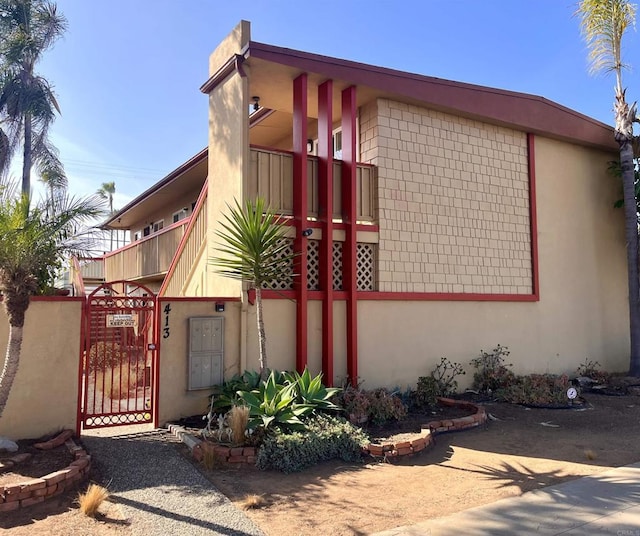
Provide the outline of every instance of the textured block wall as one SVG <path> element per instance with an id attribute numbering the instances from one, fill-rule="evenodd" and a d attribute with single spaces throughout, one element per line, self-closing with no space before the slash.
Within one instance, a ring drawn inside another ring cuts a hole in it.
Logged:
<path id="1" fill-rule="evenodd" d="M 360 110 L 361 160 L 378 166 L 379 239 L 378 278 L 380 291 L 503 294 L 532 294 L 532 277 L 528 171 L 526 134 L 516 131 L 436 111 L 382 99 Z"/>

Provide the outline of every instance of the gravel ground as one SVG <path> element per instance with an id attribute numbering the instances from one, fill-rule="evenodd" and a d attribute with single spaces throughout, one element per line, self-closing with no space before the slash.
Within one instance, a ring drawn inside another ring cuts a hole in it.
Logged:
<path id="1" fill-rule="evenodd" d="M 126 517 L 132 520 L 132 533 L 147 536 L 172 534 L 193 536 L 206 535 L 244 536 L 264 534 L 243 512 L 236 507 L 177 452 L 174 438 L 165 431 L 137 426 L 84 431 L 82 438 L 115 501 L 120 504 Z"/>

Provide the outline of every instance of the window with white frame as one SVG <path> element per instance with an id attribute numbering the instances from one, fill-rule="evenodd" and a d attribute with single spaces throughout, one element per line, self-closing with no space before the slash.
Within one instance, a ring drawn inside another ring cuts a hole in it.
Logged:
<path id="1" fill-rule="evenodd" d="M 178 211 L 173 213 L 172 218 L 172 222 L 175 223 L 184 219 L 188 217 L 189 213 L 189 207 L 185 207 Z"/>
<path id="2" fill-rule="evenodd" d="M 164 226 L 164 220 L 158 220 L 152 224 L 153 231 L 154 233 L 160 231 Z"/>

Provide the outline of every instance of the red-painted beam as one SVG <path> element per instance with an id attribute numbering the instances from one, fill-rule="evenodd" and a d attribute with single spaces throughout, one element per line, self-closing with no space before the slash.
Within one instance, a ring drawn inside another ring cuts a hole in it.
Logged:
<path id="1" fill-rule="evenodd" d="M 327 80 L 318 87 L 318 165 L 319 203 L 319 218 L 323 232 L 320 247 L 320 287 L 324 292 L 324 298 L 322 304 L 322 369 L 324 383 L 329 386 L 333 385 L 334 374 L 333 307 L 333 223 L 332 219 L 333 211 L 333 171 L 332 112 L 333 80 Z"/>
<path id="2" fill-rule="evenodd" d="M 356 386 L 358 381 L 357 320 L 357 266 L 356 177 L 357 170 L 356 151 L 356 89 L 354 85 L 342 91 L 342 186 L 343 220 L 346 224 L 345 241 L 343 248 L 343 283 L 344 289 L 347 293 L 346 309 L 347 353 L 347 374 L 352 385 Z"/>
<path id="3" fill-rule="evenodd" d="M 530 132 L 527 136 L 528 162 L 529 186 L 530 227 L 531 233 L 531 240 L 530 244 L 531 248 L 532 266 L 532 293 L 536 300 L 540 299 L 539 275 L 538 254 L 538 236 L 537 213 L 536 179 L 535 156 L 535 135 Z"/>
<path id="4" fill-rule="evenodd" d="M 307 84 L 307 74 L 303 73 L 296 78 L 293 83 L 293 216 L 296 229 L 294 243 L 294 251 L 297 256 L 294 264 L 295 270 L 294 287 L 296 294 L 296 368 L 299 372 L 303 371 L 307 364 L 308 341 L 307 314 L 307 238 L 302 234 L 306 226 L 308 211 L 307 193 L 308 189 L 307 174 Z"/>

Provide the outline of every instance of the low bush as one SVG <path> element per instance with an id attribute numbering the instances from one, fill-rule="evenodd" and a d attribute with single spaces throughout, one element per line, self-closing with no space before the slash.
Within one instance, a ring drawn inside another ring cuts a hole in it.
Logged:
<path id="1" fill-rule="evenodd" d="M 286 432 L 275 429 L 273 433 L 266 437 L 258 451 L 256 463 L 257 467 L 263 470 L 272 469 L 287 473 L 295 472 L 329 459 L 339 459 L 349 462 L 360 461 L 362 454 L 362 447 L 369 443 L 365 433 L 342 418 L 323 415 L 318 415 L 309 419 L 306 424 L 306 430 L 298 432 Z"/>
<path id="2" fill-rule="evenodd" d="M 510 385 L 497 391 L 496 394 L 499 398 L 507 402 L 527 405 L 554 406 L 567 406 L 569 402 L 567 395 L 567 391 L 571 384 L 567 375 L 539 374 L 533 374 L 524 376 L 517 376 Z"/>
<path id="3" fill-rule="evenodd" d="M 499 344 L 490 352 L 481 351 L 478 357 L 471 360 L 471 365 L 477 370 L 474 374 L 473 388 L 482 393 L 492 394 L 494 391 L 503 389 L 508 387 L 515 381 L 515 375 L 509 368 L 512 364 L 506 363 L 506 359 L 510 354 L 508 347 Z"/>
<path id="4" fill-rule="evenodd" d="M 605 384 L 609 382 L 611 378 L 610 374 L 602 370 L 599 362 L 585 359 L 584 363 L 580 364 L 576 371 L 577 375 L 581 377 L 587 377 L 599 384 Z"/>
<path id="5" fill-rule="evenodd" d="M 337 405 L 342 408 L 348 417 L 354 422 L 363 422 L 370 421 L 377 425 L 380 425 L 393 420 L 400 420 L 407 416 L 407 408 L 399 395 L 384 388 L 379 388 L 371 390 L 367 390 L 360 388 L 360 386 L 355 387 L 348 385 L 335 397 Z"/>

